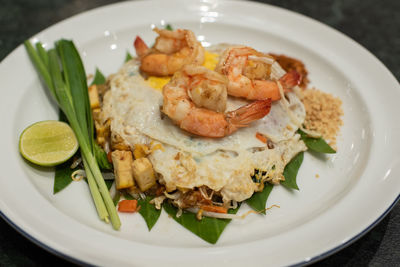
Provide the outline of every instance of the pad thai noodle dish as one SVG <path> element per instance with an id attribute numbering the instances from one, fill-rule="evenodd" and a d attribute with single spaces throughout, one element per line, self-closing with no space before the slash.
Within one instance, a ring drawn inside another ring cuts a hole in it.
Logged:
<path id="1" fill-rule="evenodd" d="M 109 192 L 119 212 L 140 212 L 151 229 L 163 209 L 174 219 L 208 242 L 215 243 L 220 233 L 215 233 L 216 237 L 207 237 L 200 226 L 195 230 L 183 219 L 185 215 L 195 219 L 191 223 L 213 220 L 225 226 L 231 219 L 242 219 L 251 213 L 264 215 L 268 208 L 265 201 L 274 186 L 284 186 L 292 190 L 297 189 L 296 175 L 303 159 L 303 152 L 310 150 L 321 153 L 336 153 L 336 138 L 342 124 L 342 112 L 340 99 L 309 86 L 308 73 L 304 64 L 294 55 L 273 54 L 269 51 L 260 51 L 245 44 L 228 44 L 224 43 L 203 47 L 191 30 L 170 28 L 154 28 L 155 40 L 149 40 L 150 46 L 140 36 L 136 36 L 133 46 L 137 56 L 129 56 L 121 68 L 102 82 L 94 83 L 88 87 L 88 96 L 93 117 L 95 141 L 107 157 L 111 172 L 105 175 L 114 182 Z M 78 169 L 78 176 L 88 177 L 81 162 L 69 167 Z M 242 213 L 237 210 L 246 202 L 252 212 Z M 69 161 L 76 162 L 80 154 Z M 265 199 L 260 206 L 260 199 Z"/>

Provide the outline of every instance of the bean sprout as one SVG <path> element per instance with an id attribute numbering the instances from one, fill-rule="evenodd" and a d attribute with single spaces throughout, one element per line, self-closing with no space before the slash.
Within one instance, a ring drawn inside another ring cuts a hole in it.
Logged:
<path id="1" fill-rule="evenodd" d="M 71 179 L 75 181 L 79 181 L 83 179 L 84 178 L 86 178 L 86 172 L 83 170 L 82 169 L 74 171 L 71 175 Z"/>
<path id="2" fill-rule="evenodd" d="M 75 169 L 82 161 L 82 158 L 80 157 L 75 160 L 73 162 L 70 166 L 71 169 Z"/>

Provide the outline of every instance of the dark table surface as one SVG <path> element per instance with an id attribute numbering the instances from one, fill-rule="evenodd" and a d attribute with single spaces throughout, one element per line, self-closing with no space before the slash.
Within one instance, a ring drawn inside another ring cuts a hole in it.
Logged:
<path id="1" fill-rule="evenodd" d="M 328 25 L 344 33 L 365 47 L 383 62 L 399 81 L 400 78 L 400 0 L 325 0 L 321 1 L 281 0 L 265 0 L 260 2 L 276 5 L 308 16 Z M 0 60 L 2 60 L 26 39 L 57 22 L 81 12 L 118 1 L 110 0 L 35 0 L 0 0 Z M 315 266 L 400 266 L 400 204 L 398 203 L 386 217 L 369 232 L 348 247 L 313 265 Z M 51 254 L 29 241 L 7 224 L 4 220 L 0 219 L 0 266 L 54 266 L 62 264 L 73 264 Z"/>

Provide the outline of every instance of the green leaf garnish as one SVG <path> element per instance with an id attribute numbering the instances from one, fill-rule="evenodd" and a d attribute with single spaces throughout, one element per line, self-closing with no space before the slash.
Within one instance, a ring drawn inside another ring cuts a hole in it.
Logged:
<path id="1" fill-rule="evenodd" d="M 25 47 L 40 76 L 58 105 L 65 115 L 78 140 L 90 191 L 97 211 L 100 218 L 108 223 L 110 220 L 114 229 L 119 229 L 121 224 L 115 207 L 103 178 L 94 153 L 94 125 L 89 100 L 86 76 L 82 61 L 76 48 L 72 41 L 61 39 L 55 43 L 55 48 L 46 52 L 41 44 L 36 45 L 37 51 L 28 40 L 24 42 Z"/>
<path id="2" fill-rule="evenodd" d="M 49 59 L 48 55 L 46 51 L 41 43 L 42 42 L 38 42 L 37 44 L 36 42 L 36 48 L 38 52 L 38 54 L 44 65 L 48 68 L 49 64 Z"/>
<path id="3" fill-rule="evenodd" d="M 92 85 L 96 84 L 97 85 L 105 84 L 106 83 L 106 79 L 104 75 L 102 73 L 97 67 L 96 70 L 94 78 L 91 84 Z"/>
<path id="4" fill-rule="evenodd" d="M 59 192 L 68 186 L 72 181 L 71 174 L 77 169 L 71 169 L 70 167 L 72 163 L 72 160 L 68 160 L 68 161 L 60 165 L 56 166 L 55 173 L 53 189 L 53 194 L 55 194 Z"/>
<path id="5" fill-rule="evenodd" d="M 259 192 L 254 193 L 251 198 L 247 199 L 246 202 L 252 209 L 263 214 L 266 214 L 265 210 L 266 208 L 266 203 L 271 191 L 272 191 L 273 187 L 273 185 L 269 183 L 266 183 L 263 190 Z"/>
<path id="6" fill-rule="evenodd" d="M 43 60 L 43 56 L 39 55 L 43 53 L 41 52 L 37 52 L 30 42 L 25 40 L 24 44 L 30 58 L 32 62 L 33 62 L 40 77 L 49 89 L 52 95 L 54 96 L 54 90 L 52 78 L 49 72 L 48 67 L 48 62 L 44 62 Z M 36 47 L 40 46 L 44 51 L 44 49 L 40 42 L 39 41 L 36 45 Z M 44 57 L 48 59 L 48 55 Z"/>
<path id="7" fill-rule="evenodd" d="M 104 178 L 104 182 L 108 190 L 110 190 L 114 182 L 114 180 L 105 180 Z M 87 183 L 89 183 L 87 178 L 84 178 L 84 181 Z"/>
<path id="8" fill-rule="evenodd" d="M 125 199 L 128 200 L 133 200 L 134 199 L 129 193 L 125 193 L 124 196 Z"/>
<path id="9" fill-rule="evenodd" d="M 321 153 L 336 153 L 336 151 L 331 147 L 326 142 L 323 138 L 314 138 L 310 137 L 305 133 L 299 129 L 298 132 L 300 134 L 301 138 L 308 148 L 313 151 Z"/>
<path id="10" fill-rule="evenodd" d="M 204 240 L 212 244 L 216 243 L 225 228 L 231 220 L 229 219 L 220 219 L 207 217 L 203 217 L 201 221 L 196 218 L 196 214 L 184 211 L 178 219 L 176 216 L 178 209 L 172 205 L 168 203 L 164 203 L 163 206 L 164 210 L 177 222 L 190 231 Z M 228 213 L 232 214 L 236 214 L 239 209 L 239 207 L 233 210 L 229 210 Z"/>
<path id="11" fill-rule="evenodd" d="M 150 231 L 154 225 L 155 225 L 158 220 L 161 213 L 161 210 L 156 209 L 155 205 L 148 203 L 154 198 L 147 195 L 145 199 L 139 199 L 138 202 L 138 206 L 140 206 L 139 212 L 145 221 L 149 230 Z M 129 194 L 127 193 L 123 195 L 125 199 L 130 200 L 135 199 Z"/>
<path id="12" fill-rule="evenodd" d="M 108 161 L 107 154 L 95 141 L 94 146 L 94 153 L 99 166 L 102 170 L 110 170 L 113 168 L 112 164 Z"/>
<path id="13" fill-rule="evenodd" d="M 59 192 L 68 186 L 72 181 L 71 174 L 78 168 L 72 169 L 70 167 L 74 160 L 74 157 L 73 157 L 64 163 L 56 166 L 55 168 L 55 172 L 53 188 L 53 194 L 55 194 Z M 66 122 L 67 124 L 67 119 L 64 113 L 60 110 L 59 113 L 59 121 Z M 79 152 L 76 153 L 79 154 Z"/>
<path id="14" fill-rule="evenodd" d="M 285 176 L 285 181 L 281 182 L 282 185 L 288 188 L 293 189 L 299 190 L 296 180 L 297 174 L 300 167 L 302 163 L 304 156 L 304 152 L 300 152 L 286 165 L 283 174 L 284 178 Z"/>
<path id="15" fill-rule="evenodd" d="M 139 212 L 145 221 L 149 230 L 150 231 L 157 221 L 158 220 L 161 213 L 161 208 L 160 210 L 156 209 L 155 205 L 148 203 L 154 198 L 152 197 L 146 196 L 146 198 L 144 199 L 139 199 L 137 204 L 141 207 L 140 208 Z"/>
<path id="16" fill-rule="evenodd" d="M 102 170 L 111 170 L 112 168 L 112 164 L 108 161 L 107 154 L 95 141 L 94 143 L 94 153 L 99 166 Z M 98 68 L 96 68 L 95 76 L 91 84 L 91 85 L 95 84 L 98 85 L 105 84 L 106 82 L 106 78 Z"/>
<path id="17" fill-rule="evenodd" d="M 167 24 L 165 27 L 166 30 L 173 31 L 173 26 L 172 28 L 171 24 Z"/>
<path id="18" fill-rule="evenodd" d="M 104 181 L 106 185 L 108 190 L 110 190 L 110 189 L 114 182 L 114 180 L 104 180 Z"/>
<path id="19" fill-rule="evenodd" d="M 133 58 L 131 54 L 127 51 L 126 54 L 124 62 L 125 63 L 132 59 Z"/>
<path id="20" fill-rule="evenodd" d="M 118 192 L 116 192 L 116 194 L 113 199 L 113 202 L 116 207 L 117 205 L 118 204 L 121 197 L 121 194 Z"/>

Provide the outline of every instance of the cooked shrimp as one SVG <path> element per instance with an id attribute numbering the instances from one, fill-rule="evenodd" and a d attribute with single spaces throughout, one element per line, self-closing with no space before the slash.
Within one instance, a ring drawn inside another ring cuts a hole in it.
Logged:
<path id="1" fill-rule="evenodd" d="M 173 31 L 165 30 L 156 28 L 153 30 L 159 34 L 159 35 L 156 39 L 154 46 L 150 49 L 138 35 L 135 40 L 134 45 L 137 54 L 141 61 L 140 69 L 144 72 L 150 75 L 161 76 L 167 76 L 173 74 L 187 64 L 194 64 L 201 65 L 204 61 L 204 49 L 200 43 L 196 39 L 196 37 L 192 31 L 188 30 L 180 29 Z"/>
<path id="2" fill-rule="evenodd" d="M 191 133 L 202 136 L 209 137 L 224 137 L 234 132 L 240 128 L 248 126 L 249 123 L 262 118 L 269 113 L 271 105 L 271 99 L 256 101 L 244 106 L 236 110 L 224 113 L 200 107 L 197 106 L 190 96 L 190 92 L 194 93 L 191 86 L 207 85 L 206 81 L 196 82 L 203 79 L 208 81 L 211 75 L 211 71 L 199 66 L 194 67 L 187 64 L 182 70 L 175 73 L 171 80 L 163 89 L 163 106 L 162 111 L 176 123 L 181 128 Z M 215 79 L 211 83 L 223 81 Z M 223 88 L 224 84 L 220 84 L 220 88 Z"/>
<path id="3" fill-rule="evenodd" d="M 232 47 L 225 50 L 217 66 L 216 70 L 221 73 L 227 76 L 229 81 L 227 89 L 229 95 L 245 98 L 251 100 L 259 100 L 269 98 L 273 101 L 281 99 L 280 98 L 279 88 L 276 82 L 280 82 L 285 91 L 299 84 L 301 78 L 299 74 L 295 71 L 288 72 L 277 81 L 270 80 L 271 66 L 274 61 L 272 57 L 259 52 L 249 47 L 242 46 L 240 47 Z"/>
<path id="4" fill-rule="evenodd" d="M 281 54 L 282 55 L 274 54 L 270 53 L 269 55 L 273 57 L 276 61 L 285 71 L 290 72 L 288 71 L 294 70 L 298 72 L 301 76 L 302 77 L 301 82 L 299 86 L 304 89 L 308 87 L 307 86 L 309 82 L 308 76 L 308 72 L 303 62 L 297 59 Z"/>
<path id="5" fill-rule="evenodd" d="M 201 107 L 218 112 L 224 112 L 226 108 L 227 98 L 227 90 L 226 88 L 228 80 L 225 76 L 201 66 L 193 65 L 187 65 L 183 67 L 183 71 L 189 78 L 187 88 L 189 96 L 194 103 L 197 107 Z"/>

